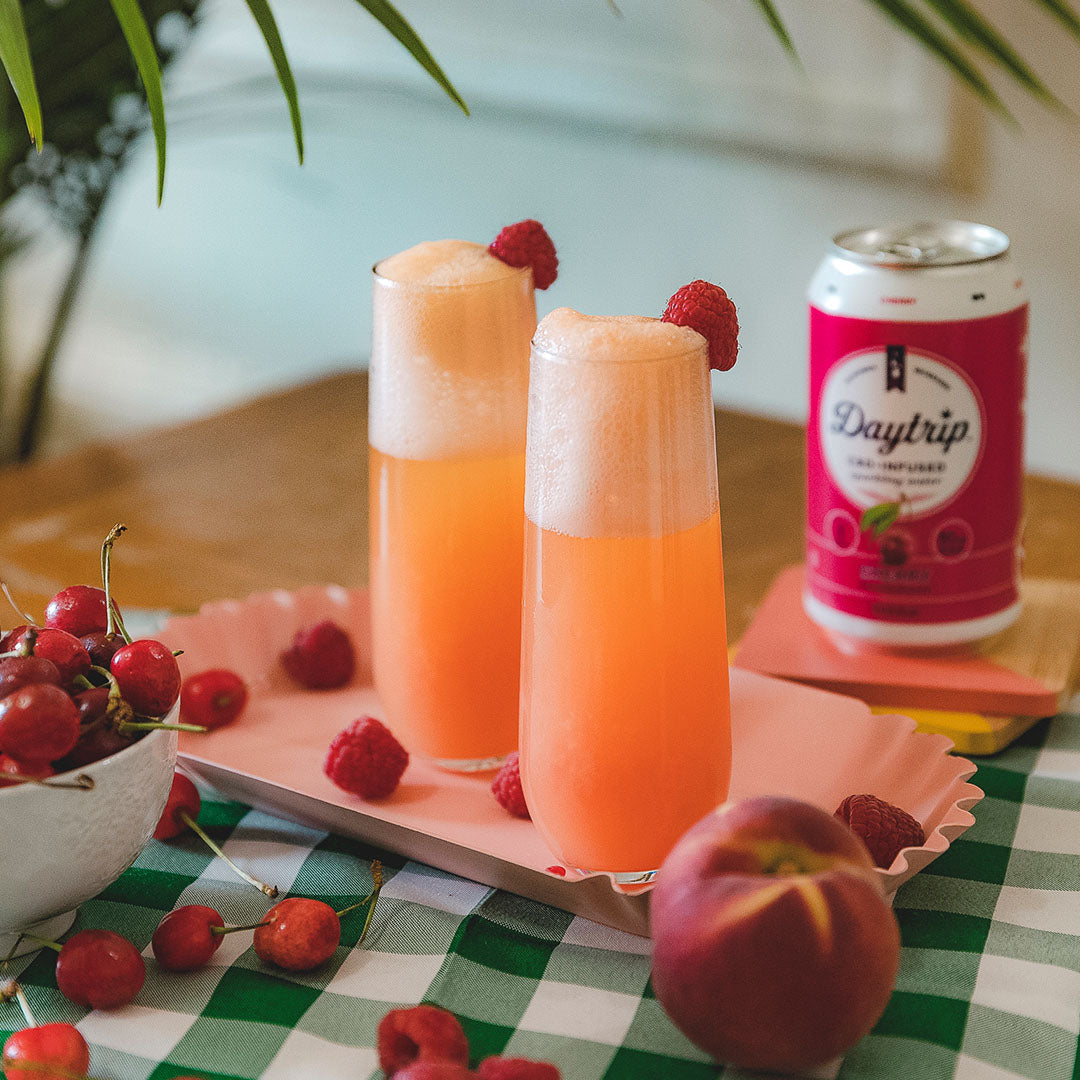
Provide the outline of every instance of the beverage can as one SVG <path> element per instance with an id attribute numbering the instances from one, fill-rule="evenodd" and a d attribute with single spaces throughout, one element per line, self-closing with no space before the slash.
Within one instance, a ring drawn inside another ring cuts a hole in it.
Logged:
<path id="1" fill-rule="evenodd" d="M 997 229 L 968 222 L 949 221 L 853 230 L 838 235 L 809 288 L 810 376 L 807 440 L 806 611 L 817 624 L 846 639 L 904 647 L 939 646 L 973 642 L 1005 628 L 1018 616 L 1028 304 L 1024 283 L 1010 256 L 1008 238 Z"/>

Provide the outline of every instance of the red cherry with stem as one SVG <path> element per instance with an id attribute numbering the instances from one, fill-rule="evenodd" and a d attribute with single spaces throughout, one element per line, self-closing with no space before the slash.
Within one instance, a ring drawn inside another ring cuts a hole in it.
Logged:
<path id="1" fill-rule="evenodd" d="M 45 683 L 35 683 L 21 688 L 0 701 L 0 750 L 23 763 L 45 763 L 54 761 L 73 749 L 80 735 L 77 708 L 70 697 L 58 687 Z"/>
<path id="2" fill-rule="evenodd" d="M 110 671 L 117 681 L 121 694 L 135 712 L 143 716 L 160 717 L 169 711 L 179 696 L 181 684 L 179 668 L 171 651 L 160 642 L 150 639 L 142 639 L 123 646 L 115 653 L 110 664 Z"/>
<path id="3" fill-rule="evenodd" d="M 253 944 L 256 954 L 265 961 L 287 970 L 296 971 L 309 971 L 325 963 L 334 953 L 340 941 L 341 928 L 339 916 L 330 905 L 318 900 L 294 897 L 285 899 L 270 909 L 266 916 L 267 924 L 255 929 Z"/>
<path id="4" fill-rule="evenodd" d="M 167 970 L 176 972 L 191 971 L 205 966 L 221 944 L 225 921 L 215 909 L 201 905 L 186 905 L 175 909 L 162 919 L 152 938 L 151 944 L 154 955 L 160 966 Z M 220 929 L 216 934 L 213 930 L 214 926 Z"/>
<path id="5" fill-rule="evenodd" d="M 196 787 L 190 779 L 178 770 L 174 776 L 165 807 L 160 820 L 153 834 L 154 838 L 161 840 L 171 839 L 188 829 L 188 823 L 180 815 L 185 814 L 192 819 L 197 818 L 201 805 L 201 798 Z"/>
<path id="6" fill-rule="evenodd" d="M 80 738 L 73 750 L 57 761 L 56 765 L 59 771 L 81 767 L 109 756 L 131 745 L 138 736 L 121 735 L 115 726 L 107 721 L 109 687 L 95 687 L 75 695 L 73 700 L 76 705 L 80 720 Z"/>
<path id="7" fill-rule="evenodd" d="M 92 665 L 108 669 L 116 652 L 126 644 L 123 638 L 115 633 L 111 634 L 103 630 L 82 635 L 80 639 L 84 648 L 90 657 Z"/>
<path id="8" fill-rule="evenodd" d="M 240 877 L 273 899 L 278 895 L 278 887 L 261 881 L 245 871 L 229 858 L 221 848 L 199 825 L 196 819 L 201 805 L 201 799 L 195 786 L 185 775 L 176 771 L 162 816 L 153 834 L 154 838 L 161 840 L 171 839 L 189 828 Z"/>
<path id="9" fill-rule="evenodd" d="M 4 697 L 25 685 L 33 683 L 49 683 L 60 686 L 61 679 L 59 669 L 51 660 L 33 655 L 8 657 L 0 660 L 0 697 Z"/>
<path id="10" fill-rule="evenodd" d="M 145 980 L 145 961 L 136 946 L 119 934 L 106 930 L 86 930 L 75 934 L 60 949 L 56 967 L 57 986 L 66 997 L 77 1004 L 96 1009 L 116 1008 L 130 1003 L 137 995 Z"/>
<path id="11" fill-rule="evenodd" d="M 90 1056 L 88 1045 L 75 1027 L 64 1023 L 54 1023 L 45 1025 L 28 1027 L 14 1033 L 6 1041 L 3 1050 L 4 1075 L 10 1080 L 72 1080 L 86 1077 L 89 1068 Z"/>
<path id="12" fill-rule="evenodd" d="M 105 591 L 100 588 L 84 585 L 74 585 L 61 590 L 52 597 L 45 610 L 45 627 L 61 629 L 77 637 L 100 631 L 105 631 L 108 623 Z"/>
<path id="13" fill-rule="evenodd" d="M 181 721 L 204 726 L 212 730 L 234 721 L 245 707 L 248 697 L 247 687 L 239 675 L 229 669 L 212 669 L 186 677 L 181 688 Z"/>
<path id="14" fill-rule="evenodd" d="M 9 787 L 21 783 L 23 779 L 42 780 L 55 775 L 55 770 L 49 763 L 41 763 L 33 765 L 24 765 L 5 754 L 0 754 L 0 787 Z"/>
<path id="15" fill-rule="evenodd" d="M 90 671 L 91 660 L 80 639 L 60 629 L 43 628 L 34 630 L 36 635 L 32 645 L 32 655 L 52 661 L 57 667 L 60 677 L 60 685 L 70 686 L 79 675 L 85 675 Z M 13 641 L 13 648 L 18 649 L 30 633 L 29 629 Z"/>

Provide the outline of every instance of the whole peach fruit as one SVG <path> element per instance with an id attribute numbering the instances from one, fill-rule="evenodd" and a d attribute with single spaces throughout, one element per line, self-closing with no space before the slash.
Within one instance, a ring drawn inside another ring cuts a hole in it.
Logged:
<path id="1" fill-rule="evenodd" d="M 896 979 L 900 944 L 898 926 L 864 845 L 843 823 L 824 810 L 790 798 L 761 796 L 726 804 L 694 825 L 678 842 L 662 866 L 651 901 L 654 993 L 681 1032 L 718 1060 L 744 1068 L 793 1072 L 832 1060 L 867 1034 L 884 1010 Z"/>

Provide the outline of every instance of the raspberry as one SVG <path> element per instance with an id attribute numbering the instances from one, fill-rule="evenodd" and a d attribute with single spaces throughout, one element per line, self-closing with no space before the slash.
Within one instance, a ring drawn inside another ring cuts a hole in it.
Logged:
<path id="1" fill-rule="evenodd" d="M 456 1064 L 463 1068 L 467 1066 L 469 1053 L 467 1040 L 461 1025 L 453 1014 L 437 1006 L 422 1004 L 411 1008 L 391 1010 L 380 1021 L 377 1030 L 377 1047 L 380 1067 L 384 1070 L 388 1078 L 415 1062 Z"/>
<path id="2" fill-rule="evenodd" d="M 346 791 L 366 799 L 386 798 L 395 790 L 409 762 L 409 755 L 386 726 L 373 717 L 366 716 L 354 721 L 331 741 L 324 767 L 324 771 L 334 784 Z"/>
<path id="3" fill-rule="evenodd" d="M 867 794 L 855 794 L 845 798 L 835 812 L 836 816 L 845 822 L 864 842 L 869 850 L 875 865 L 886 870 L 903 848 L 922 845 L 925 841 L 924 831 L 919 821 L 905 811 L 875 796 Z"/>
<path id="4" fill-rule="evenodd" d="M 300 629 L 294 637 L 290 648 L 281 653 L 281 663 L 288 675 L 308 689 L 330 689 L 343 686 L 352 678 L 355 667 L 355 655 L 351 640 L 344 630 L 331 621 L 327 620 L 318 624 Z"/>
<path id="5" fill-rule="evenodd" d="M 554 245 L 542 224 L 534 219 L 527 219 L 503 228 L 489 247 L 491 254 L 513 267 L 532 266 L 534 287 L 539 290 L 545 290 L 556 280 L 558 263 Z"/>
<path id="6" fill-rule="evenodd" d="M 699 279 L 679 289 L 670 299 L 662 317 L 663 321 L 692 328 L 707 339 L 710 367 L 725 372 L 735 365 L 738 349 L 738 324 L 735 306 L 721 287 Z"/>
<path id="7" fill-rule="evenodd" d="M 553 1064 L 520 1058 L 489 1057 L 481 1062 L 476 1073 L 478 1080 L 561 1080 L 560 1070 Z"/>
<path id="8" fill-rule="evenodd" d="M 403 1069 L 399 1070 L 394 1074 L 395 1080 L 475 1080 L 476 1075 L 463 1066 L 456 1063 L 446 1062 L 429 1062 L 417 1061 Z"/>
<path id="9" fill-rule="evenodd" d="M 525 801 L 521 783 L 518 751 L 514 751 L 509 755 L 492 782 L 491 789 L 500 805 L 513 815 L 520 818 L 529 819 L 531 815 Z"/>

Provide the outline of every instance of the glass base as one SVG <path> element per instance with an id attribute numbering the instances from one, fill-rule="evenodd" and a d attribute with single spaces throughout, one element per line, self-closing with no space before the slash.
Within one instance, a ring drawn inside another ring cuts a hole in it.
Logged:
<path id="1" fill-rule="evenodd" d="M 508 755 L 504 754 L 485 758 L 457 760 L 431 759 L 432 764 L 447 771 L 468 773 L 497 770 L 504 763 Z"/>
<path id="2" fill-rule="evenodd" d="M 598 874 L 609 874 L 614 882 L 621 886 L 641 886 L 653 883 L 659 870 L 617 872 L 589 870 L 580 868 L 573 868 L 579 873 L 586 876 L 590 876 Z"/>

